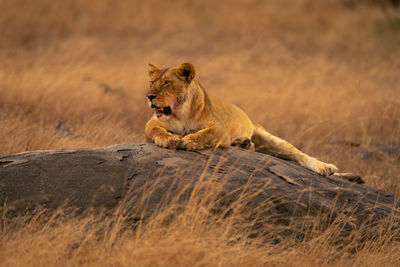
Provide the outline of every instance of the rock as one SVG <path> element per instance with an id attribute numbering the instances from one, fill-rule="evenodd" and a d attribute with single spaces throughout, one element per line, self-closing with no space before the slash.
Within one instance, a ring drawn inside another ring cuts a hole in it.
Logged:
<path id="1" fill-rule="evenodd" d="M 221 214 L 227 218 L 233 214 L 240 214 L 240 220 L 252 223 L 242 223 L 240 227 L 248 227 L 249 235 L 262 235 L 267 236 L 272 227 L 279 232 L 282 238 L 292 233 L 302 238 L 309 228 L 317 223 L 323 228 L 333 224 L 341 224 L 340 230 L 345 236 L 355 229 L 364 231 L 368 235 L 382 234 L 382 229 L 389 229 L 398 235 L 400 207 L 395 194 L 363 184 L 356 184 L 335 176 L 323 177 L 293 162 L 258 153 L 237 148 L 197 151 L 170 150 L 157 147 L 153 144 L 122 144 L 105 147 L 88 149 L 25 152 L 0 158 L 0 204 L 6 216 L 14 216 L 38 206 L 53 210 L 63 205 L 83 211 L 89 208 L 100 210 L 112 214 L 124 204 L 124 213 L 136 220 L 145 220 L 157 210 L 170 205 L 184 206 L 195 198 L 208 204 L 210 215 Z"/>

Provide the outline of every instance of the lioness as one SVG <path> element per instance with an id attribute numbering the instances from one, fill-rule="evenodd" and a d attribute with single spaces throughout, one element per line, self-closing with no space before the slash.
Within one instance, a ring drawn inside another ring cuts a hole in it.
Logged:
<path id="1" fill-rule="evenodd" d="M 176 68 L 168 68 L 160 69 L 150 64 L 151 68 L 149 72 L 150 80 L 150 87 L 147 93 L 147 99 L 150 107 L 154 109 L 154 114 L 147 123 L 145 129 L 146 140 L 162 147 L 169 148 L 180 148 L 190 150 L 198 150 L 213 147 L 227 147 L 233 145 L 248 147 L 253 142 L 256 148 L 262 148 L 270 154 L 296 161 L 301 165 L 324 176 L 332 175 L 338 169 L 333 165 L 322 162 L 305 154 L 286 141 L 267 132 L 262 126 L 252 123 L 248 116 L 239 108 L 209 95 L 195 78 L 195 67 L 189 63 L 184 63 Z"/>

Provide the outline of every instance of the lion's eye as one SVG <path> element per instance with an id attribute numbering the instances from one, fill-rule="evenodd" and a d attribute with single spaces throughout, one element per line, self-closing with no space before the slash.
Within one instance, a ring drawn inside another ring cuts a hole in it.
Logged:
<path id="1" fill-rule="evenodd" d="M 171 81 L 167 80 L 166 79 L 163 83 L 163 85 L 166 85 L 171 83 Z"/>

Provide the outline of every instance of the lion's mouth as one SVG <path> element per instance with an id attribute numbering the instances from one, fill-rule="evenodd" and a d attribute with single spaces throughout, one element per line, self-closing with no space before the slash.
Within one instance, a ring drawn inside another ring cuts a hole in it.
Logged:
<path id="1" fill-rule="evenodd" d="M 168 116 L 172 114 L 172 111 L 170 106 L 164 107 L 163 108 L 159 107 L 158 107 L 154 105 L 154 107 L 153 107 L 155 110 L 157 117 L 161 117 L 159 116 L 164 115 Z"/>

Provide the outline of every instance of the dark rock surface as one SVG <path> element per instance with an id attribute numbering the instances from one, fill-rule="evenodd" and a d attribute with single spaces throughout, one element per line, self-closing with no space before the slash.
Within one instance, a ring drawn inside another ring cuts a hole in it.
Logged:
<path id="1" fill-rule="evenodd" d="M 38 205 L 51 209 L 55 209 L 63 204 L 81 209 L 102 207 L 106 211 L 114 211 L 122 199 L 129 207 L 129 215 L 137 219 L 146 219 L 152 212 L 169 203 L 186 203 L 197 194 L 213 200 L 212 213 L 226 213 L 229 217 L 229 211 L 239 207 L 244 219 L 252 221 L 251 229 L 266 234 L 270 225 L 282 227 L 282 233 L 291 232 L 300 232 L 307 226 L 307 222 L 314 222 L 317 217 L 327 225 L 339 221 L 343 223 L 342 232 L 347 233 L 353 229 L 366 229 L 381 225 L 380 229 L 386 228 L 399 229 L 400 206 L 394 194 L 362 184 L 355 184 L 333 176 L 323 177 L 304 168 L 293 162 L 258 153 L 235 148 L 191 152 L 187 151 L 162 149 L 152 144 L 121 144 L 112 146 L 90 149 L 25 152 L 0 158 L 0 204 L 5 214 L 19 214 Z"/>

